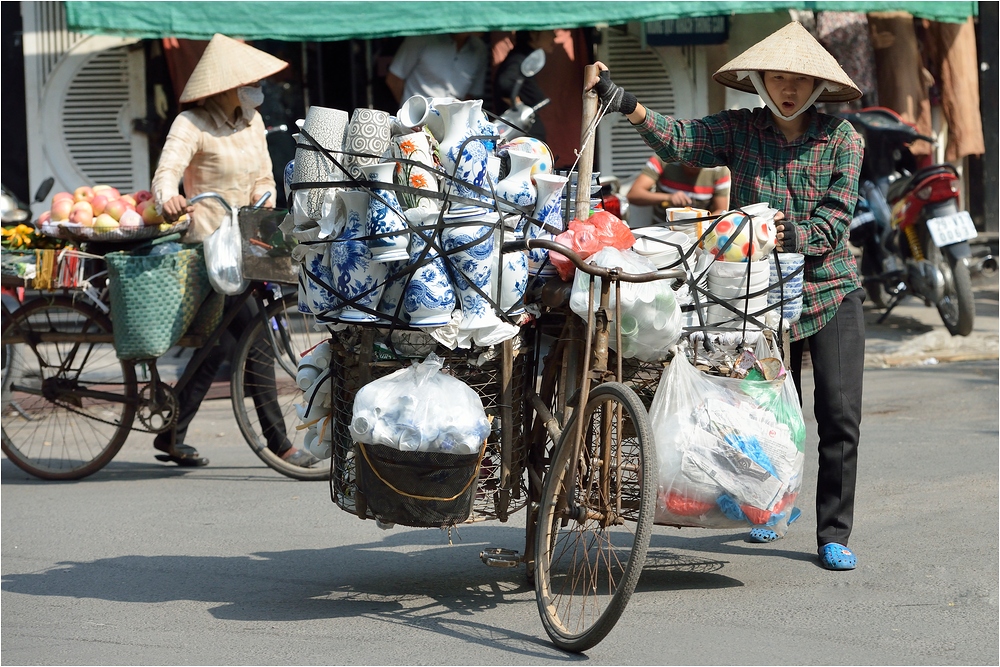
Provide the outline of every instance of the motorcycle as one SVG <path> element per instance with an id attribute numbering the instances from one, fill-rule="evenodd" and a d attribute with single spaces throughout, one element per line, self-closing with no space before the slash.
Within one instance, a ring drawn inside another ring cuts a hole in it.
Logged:
<path id="1" fill-rule="evenodd" d="M 31 224 L 32 214 L 29 206 L 23 202 L 4 185 L 0 185 L 1 192 L 0 197 L 0 221 L 4 225 Z M 45 199 L 54 184 L 54 178 L 49 177 L 41 183 L 34 197 L 34 203 L 40 203 Z"/>
<path id="2" fill-rule="evenodd" d="M 971 282 L 969 241 L 978 235 L 969 213 L 959 209 L 960 176 L 949 164 L 937 164 L 918 169 L 908 145 L 917 140 L 935 141 L 920 134 L 891 110 L 877 107 L 843 114 L 864 139 L 865 147 L 859 191 L 859 201 L 849 232 L 850 243 L 862 251 L 861 272 L 866 293 L 876 307 L 886 309 L 877 322 L 882 323 L 906 295 L 913 295 L 936 307 L 948 331 L 953 335 L 967 336 L 973 329 L 975 312 Z"/>
<path id="3" fill-rule="evenodd" d="M 545 52 L 541 49 L 536 49 L 523 60 L 520 67 L 520 75 L 516 80 L 510 92 L 511 107 L 502 113 L 496 123 L 502 144 L 514 138 L 527 135 L 534 124 L 537 112 L 551 101 L 547 98 L 533 106 L 526 105 L 518 97 L 521 88 L 526 80 L 534 76 L 544 67 L 546 60 Z"/>

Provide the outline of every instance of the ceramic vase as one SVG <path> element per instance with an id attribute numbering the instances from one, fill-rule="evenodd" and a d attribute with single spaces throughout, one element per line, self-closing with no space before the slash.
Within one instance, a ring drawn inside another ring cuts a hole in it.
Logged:
<path id="1" fill-rule="evenodd" d="M 484 143 L 478 140 L 465 141 L 472 136 L 478 136 L 483 129 L 482 118 L 482 99 L 436 104 L 435 109 L 439 112 L 444 125 L 444 137 L 439 140 L 438 154 L 439 160 L 447 175 L 452 178 L 444 185 L 443 190 L 450 190 L 454 195 L 470 199 L 477 199 L 485 202 L 489 198 L 472 190 L 469 185 L 483 188 L 486 184 L 489 151 Z M 449 207 L 449 212 L 459 212 L 478 208 L 468 204 L 456 203 Z"/>
<path id="2" fill-rule="evenodd" d="M 457 293 L 458 307 L 463 311 L 463 319 L 459 329 L 472 330 L 498 324 L 499 320 L 485 295 L 490 295 L 494 259 L 495 229 L 492 223 L 497 217 L 493 214 L 470 219 L 467 224 L 455 226 L 446 225 L 442 231 L 442 244 L 446 253 L 445 263 Z"/>
<path id="3" fill-rule="evenodd" d="M 348 113 L 341 110 L 316 106 L 311 106 L 300 128 L 310 135 L 321 146 L 331 152 L 338 161 L 344 164 L 343 153 L 348 127 Z M 292 183 L 327 182 L 343 181 L 346 177 L 343 171 L 334 165 L 326 155 L 317 149 L 313 143 L 300 135 L 296 143 L 292 179 Z M 319 219 L 324 195 L 326 188 L 310 188 L 299 191 L 302 195 L 295 198 L 296 204 L 300 206 L 302 215 L 314 220 Z"/>
<path id="4" fill-rule="evenodd" d="M 494 245 L 493 274 L 491 278 L 491 295 L 501 311 L 511 317 L 515 317 L 525 312 L 523 298 L 529 277 L 528 259 L 526 253 L 522 251 L 507 253 L 500 253 L 501 242 L 498 231 L 498 237 Z M 506 240 L 511 239 L 510 235 L 505 235 Z"/>
<path id="5" fill-rule="evenodd" d="M 405 271 L 408 261 L 385 262 L 386 270 L 386 281 L 377 310 L 382 315 L 381 320 L 398 326 L 407 322 L 406 314 L 399 305 L 405 289 L 408 277 Z"/>
<path id="6" fill-rule="evenodd" d="M 537 191 L 537 199 L 533 214 L 533 218 L 556 229 L 563 230 L 563 221 L 562 206 L 568 180 L 565 176 L 543 173 L 535 175 L 535 180 Z M 529 267 L 532 273 L 536 273 L 544 264 L 545 271 L 555 273 L 554 268 L 551 264 L 545 264 L 549 252 L 543 249 L 533 249 L 528 252 Z M 529 223 L 524 231 L 525 239 L 539 238 L 551 240 L 555 236 L 535 223 Z"/>
<path id="7" fill-rule="evenodd" d="M 366 233 L 366 219 L 369 209 L 369 193 L 362 191 L 341 191 L 337 198 L 337 216 L 343 218 L 342 232 L 330 245 L 329 262 L 333 274 L 334 288 L 342 306 L 338 319 L 347 322 L 370 322 L 378 320 L 377 316 L 361 309 L 375 310 L 380 301 L 388 268 L 385 263 L 375 262 L 366 243 L 362 239 Z"/>
<path id="8" fill-rule="evenodd" d="M 329 247 L 325 245 L 318 245 L 315 250 L 308 252 L 300 265 L 299 278 L 299 311 L 309 313 L 318 317 L 329 317 L 334 316 L 339 312 L 342 302 L 335 294 L 336 277 L 330 265 L 330 258 Z"/>
<path id="9" fill-rule="evenodd" d="M 398 184 L 432 192 L 438 192 L 438 184 L 434 172 L 434 164 L 428 135 L 423 132 L 415 132 L 393 138 L 391 151 L 392 157 L 398 160 L 393 181 Z M 421 207 L 431 209 L 436 208 L 436 200 L 409 193 L 400 193 L 399 199 L 406 209 Z M 404 160 L 418 163 L 425 166 L 404 162 Z"/>
<path id="10" fill-rule="evenodd" d="M 410 264 L 413 268 L 404 292 L 403 307 L 412 327 L 436 327 L 448 324 L 456 305 L 456 296 L 448 273 L 438 251 L 427 241 L 433 238 L 434 228 L 439 212 L 423 209 L 421 219 L 411 234 L 410 241 Z"/>
<path id="11" fill-rule="evenodd" d="M 554 167 L 552 154 L 547 144 L 536 138 L 523 136 L 512 139 L 499 147 L 498 151 L 499 155 L 511 150 L 515 150 L 523 152 L 529 152 L 536 156 L 536 160 L 531 170 L 531 176 L 533 181 L 537 175 L 544 173 L 551 173 Z"/>
<path id="12" fill-rule="evenodd" d="M 506 176 L 496 185 L 496 194 L 498 198 L 498 205 L 501 211 L 510 212 L 515 210 L 501 201 L 501 199 L 522 209 L 532 210 L 536 202 L 537 194 L 536 187 L 531 180 L 531 170 L 536 161 L 536 156 L 531 152 L 511 149 L 507 154 L 510 162 L 510 166 Z"/>
<path id="13" fill-rule="evenodd" d="M 357 180 L 365 180 L 363 168 L 381 163 L 386 152 L 389 148 L 391 132 L 391 116 L 386 112 L 374 109 L 358 108 L 353 113 L 347 131 L 345 149 L 349 154 L 345 155 L 344 163 L 351 176 Z"/>
<path id="14" fill-rule="evenodd" d="M 362 178 L 368 181 L 372 188 L 366 220 L 366 235 L 368 245 L 376 262 L 391 262 L 408 259 L 407 246 L 408 242 L 407 223 L 394 192 L 380 187 L 379 183 L 392 183 L 393 173 L 396 167 L 396 162 L 386 162 L 373 165 L 361 167 Z"/>

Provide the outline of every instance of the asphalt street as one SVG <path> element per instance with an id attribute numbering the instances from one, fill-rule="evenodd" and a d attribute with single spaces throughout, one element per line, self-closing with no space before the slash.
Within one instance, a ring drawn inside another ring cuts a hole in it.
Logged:
<path id="1" fill-rule="evenodd" d="M 800 519 L 781 542 L 747 544 L 744 532 L 656 527 L 638 589 L 612 633 L 585 656 L 567 655 L 549 644 L 522 569 L 488 569 L 477 556 L 487 546 L 523 549 L 523 511 L 506 523 L 480 523 L 447 531 L 398 527 L 387 532 L 343 512 L 331 502 L 327 484 L 291 481 L 264 467 L 240 438 L 227 400 L 209 400 L 192 425 L 190 438 L 213 463 L 204 469 L 182 469 L 154 462 L 150 436 L 134 435 L 109 467 L 77 483 L 36 481 L 3 459 L 0 465 L 2 508 L 0 643 L 3 664 L 696 664 L 999 664 L 998 639 L 998 515 L 998 415 L 997 290 L 994 278 L 977 287 L 979 314 L 974 346 L 940 337 L 936 311 L 907 302 L 879 326 L 870 311 L 856 528 L 851 542 L 861 561 L 855 572 L 829 573 L 816 564 L 814 529 L 815 460 L 807 460 Z M 805 406 L 810 442 L 816 441 L 809 397 Z"/>

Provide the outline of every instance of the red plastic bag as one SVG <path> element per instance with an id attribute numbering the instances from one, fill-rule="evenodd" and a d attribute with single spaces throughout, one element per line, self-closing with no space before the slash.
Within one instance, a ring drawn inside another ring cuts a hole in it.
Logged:
<path id="1" fill-rule="evenodd" d="M 635 238 L 626 224 L 608 211 L 598 211 L 586 221 L 575 219 L 570 222 L 566 231 L 555 237 L 554 241 L 567 247 L 586 259 L 605 247 L 611 246 L 621 250 L 630 249 L 635 242 Z M 568 281 L 572 279 L 575 269 L 571 261 L 562 254 L 551 252 L 548 256 L 562 279 Z"/>

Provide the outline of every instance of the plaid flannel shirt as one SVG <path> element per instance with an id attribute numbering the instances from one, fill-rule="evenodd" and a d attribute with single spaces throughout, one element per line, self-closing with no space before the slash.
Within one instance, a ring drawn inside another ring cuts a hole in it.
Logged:
<path id="1" fill-rule="evenodd" d="M 675 119 L 648 109 L 645 121 L 636 127 L 647 144 L 664 160 L 682 162 L 700 167 L 728 166 L 732 175 L 731 206 L 738 207 L 764 202 L 784 213 L 786 221 L 794 222 L 794 250 L 805 256 L 802 318 L 791 328 L 791 340 L 798 340 L 813 335 L 833 317 L 845 295 L 861 286 L 856 263 L 848 248 L 847 234 L 856 203 L 863 151 L 861 139 L 848 122 L 810 109 L 810 123 L 802 136 L 789 143 L 774 123 L 767 108 L 726 110 L 700 119 Z"/>

